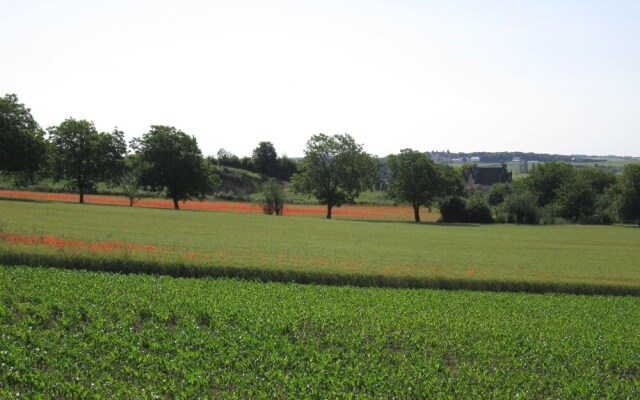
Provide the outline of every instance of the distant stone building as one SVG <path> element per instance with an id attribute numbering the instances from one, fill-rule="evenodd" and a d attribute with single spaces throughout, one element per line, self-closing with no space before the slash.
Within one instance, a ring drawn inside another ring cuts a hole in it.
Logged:
<path id="1" fill-rule="evenodd" d="M 512 180 L 512 173 L 507 170 L 507 165 L 503 163 L 501 166 L 491 167 L 479 167 L 475 164 L 472 168 L 463 170 L 463 181 L 468 188 L 474 191 L 488 191 L 495 183 L 510 183 Z"/>

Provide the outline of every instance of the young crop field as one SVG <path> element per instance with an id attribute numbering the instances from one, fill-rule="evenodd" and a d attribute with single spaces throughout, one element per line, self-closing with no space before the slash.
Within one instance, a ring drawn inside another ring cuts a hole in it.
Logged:
<path id="1" fill-rule="evenodd" d="M 179 276 L 223 276 L 272 281 L 390 287 L 439 288 L 460 288 L 501 291 L 555 292 L 640 295 L 640 249 L 637 228 L 622 226 L 591 226 L 571 225 L 549 226 L 415 224 L 402 222 L 349 220 L 327 220 L 320 218 L 278 217 L 252 213 L 215 212 L 44 202 L 0 200 L 0 262 L 11 265 L 38 265 L 120 272 L 146 272 Z"/>
<path id="2" fill-rule="evenodd" d="M 197 279 L 101 273 L 37 268 L 0 266 L 0 398 L 449 398 L 637 398 L 640 387 L 640 297 L 625 297 L 363 288 L 249 282 L 223 279 Z"/>

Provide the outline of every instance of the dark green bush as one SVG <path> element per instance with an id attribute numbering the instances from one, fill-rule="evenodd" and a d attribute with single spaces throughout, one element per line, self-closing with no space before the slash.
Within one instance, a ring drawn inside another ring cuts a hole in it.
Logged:
<path id="1" fill-rule="evenodd" d="M 467 222 L 466 202 L 463 198 L 456 196 L 444 198 L 440 203 L 440 209 L 441 217 L 440 221 L 449 223 L 460 222 Z"/>

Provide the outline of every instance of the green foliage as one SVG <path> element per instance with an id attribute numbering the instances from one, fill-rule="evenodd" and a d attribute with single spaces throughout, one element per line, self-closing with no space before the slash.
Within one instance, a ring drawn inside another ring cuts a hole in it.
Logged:
<path id="1" fill-rule="evenodd" d="M 58 180 L 65 179 L 71 189 L 79 191 L 79 203 L 84 203 L 84 193 L 94 191 L 98 182 L 105 182 L 116 184 L 119 180 L 124 166 L 123 161 L 126 150 L 126 143 L 124 139 L 124 133 L 116 129 L 111 133 L 98 133 L 92 122 L 69 118 L 58 126 L 49 128 L 49 136 L 55 150 L 54 155 L 54 178 Z"/>
<path id="2" fill-rule="evenodd" d="M 125 272 L 142 272 L 180 276 L 232 276 L 250 279 L 366 286 L 456 288 L 545 292 L 639 294 L 640 253 L 636 230 L 618 226 L 563 225 L 534 227 L 506 225 L 455 226 L 435 224 L 381 223 L 341 220 L 329 225 L 320 218 L 299 218 L 288 212 L 289 217 L 275 218 L 259 214 L 194 211 L 179 214 L 160 209 L 30 202 L 0 201 L 0 225 L 5 233 L 21 233 L 31 237 L 46 237 L 97 242 L 96 249 L 104 248 L 100 243 L 114 243 L 155 246 L 156 251 L 114 252 L 80 252 L 72 247 L 38 246 L 0 240 L 0 263 L 38 265 Z"/>
<path id="3" fill-rule="evenodd" d="M 29 109 L 20 102 L 15 94 L 7 94 L 0 99 L 0 173 L 10 174 L 16 183 L 23 186 L 33 181 L 36 175 L 46 163 L 47 144 L 44 138 L 44 133 L 32 116 Z"/>
<path id="4" fill-rule="evenodd" d="M 561 216 L 576 222 L 586 217 L 592 216 L 595 211 L 596 199 L 596 193 L 585 176 L 577 173 L 573 178 L 566 181 L 557 189 L 557 202 L 559 206 Z"/>
<path id="5" fill-rule="evenodd" d="M 467 200 L 466 205 L 466 216 L 467 222 L 476 223 L 489 223 L 493 222 L 492 212 L 488 204 L 485 196 L 481 193 L 477 193 Z"/>
<path id="6" fill-rule="evenodd" d="M 292 181 L 296 192 L 313 195 L 322 203 L 327 205 L 327 219 L 331 218 L 332 209 L 348 202 L 354 202 L 361 192 L 372 185 L 376 177 L 376 166 L 375 161 L 349 134 L 329 136 L 322 133 L 311 137 L 306 146 L 304 159 L 299 165 L 299 172 L 293 176 Z"/>
<path id="7" fill-rule="evenodd" d="M 286 198 L 285 195 L 284 187 L 276 178 L 269 178 L 262 186 L 263 203 L 262 201 L 264 213 L 270 215 L 274 214 L 279 215 L 283 215 Z"/>
<path id="8" fill-rule="evenodd" d="M 440 204 L 441 222 L 452 223 L 492 223 L 493 219 L 491 210 L 484 195 L 480 193 L 477 193 L 468 199 L 457 196 L 453 196 L 443 199 Z"/>
<path id="9" fill-rule="evenodd" d="M 504 202 L 511 192 L 511 185 L 507 183 L 497 183 L 492 186 L 489 190 L 487 197 L 488 204 L 491 206 L 498 206 Z"/>
<path id="10" fill-rule="evenodd" d="M 136 199 L 139 199 L 142 192 L 141 181 L 142 175 L 145 169 L 149 167 L 142 160 L 140 154 L 130 154 L 125 159 L 123 171 L 120 180 L 120 185 L 124 194 L 129 200 L 129 205 L 132 207 Z"/>
<path id="11" fill-rule="evenodd" d="M 466 222 L 467 217 L 466 208 L 466 200 L 458 196 L 451 196 L 445 198 L 441 201 L 439 205 L 439 209 L 441 214 L 441 221 L 447 223 L 457 223 Z"/>
<path id="12" fill-rule="evenodd" d="M 181 279 L 133 274 L 126 275 L 0 266 L 0 398 L 59 398 L 505 398 L 635 398 L 640 381 L 638 369 L 640 298 L 414 290 L 391 290 L 202 279 Z"/>
<path id="13" fill-rule="evenodd" d="M 582 181 L 586 185 L 592 188 L 593 191 L 597 194 L 603 194 L 607 188 L 613 186 L 616 182 L 616 174 L 612 172 L 597 168 L 591 167 L 577 169 L 575 174 L 577 179 Z"/>
<path id="14" fill-rule="evenodd" d="M 562 211 L 560 204 L 553 202 L 555 203 L 550 203 L 543 207 L 540 211 L 540 219 L 543 224 L 547 225 L 551 225 L 565 222 L 566 220 L 561 217 Z"/>
<path id="15" fill-rule="evenodd" d="M 444 186 L 442 182 L 443 178 L 439 173 L 434 162 L 423 153 L 410 149 L 403 149 L 399 154 L 389 155 L 387 160 L 387 164 L 390 170 L 391 177 L 389 181 L 389 188 L 388 192 L 390 197 L 400 202 L 409 202 L 412 206 L 414 210 L 414 219 L 416 223 L 420 223 L 420 217 L 419 210 L 420 206 L 430 207 L 436 196 L 449 195 L 441 192 Z"/>
<path id="16" fill-rule="evenodd" d="M 632 221 L 637 220 L 640 227 L 640 164 L 630 164 L 625 166 L 620 182 L 621 182 L 620 199 L 620 214 L 623 220 L 628 221 Z"/>
<path id="17" fill-rule="evenodd" d="M 536 194 L 532 191 L 524 184 L 512 184 L 512 192 L 504 202 L 503 206 L 509 217 L 510 222 L 514 222 L 518 224 L 538 224 L 540 216 L 540 211 L 538 207 L 538 202 Z"/>
<path id="18" fill-rule="evenodd" d="M 263 174 L 270 177 L 274 177 L 278 171 L 278 156 L 274 146 L 271 142 L 262 141 L 253 151 L 252 156 L 252 162 L 256 172 Z"/>
<path id="19" fill-rule="evenodd" d="M 537 199 L 538 203 L 541 207 L 553 202 L 557 199 L 557 190 L 566 182 L 571 180 L 575 171 L 573 166 L 565 162 L 550 162 L 539 165 L 531 171 L 525 180 L 531 187 Z"/>
<path id="20" fill-rule="evenodd" d="M 149 166 L 143 171 L 141 182 L 155 191 L 166 189 L 167 196 L 173 200 L 175 210 L 179 208 L 179 201 L 184 201 L 196 197 L 201 198 L 215 186 L 214 175 L 210 174 L 206 167 L 195 137 L 189 136 L 173 127 L 153 125 L 149 132 L 144 134 L 141 140 L 137 141 L 134 145 L 137 151 L 141 154 L 141 160 Z"/>

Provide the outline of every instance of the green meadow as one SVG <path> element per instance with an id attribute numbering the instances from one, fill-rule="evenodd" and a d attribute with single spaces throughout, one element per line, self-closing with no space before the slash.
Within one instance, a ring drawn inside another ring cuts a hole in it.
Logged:
<path id="1" fill-rule="evenodd" d="M 0 262 L 16 265 L 45 265 L 116 272 L 148 272 L 178 276 L 225 276 L 272 281 L 341 284 L 362 286 L 460 288 L 481 290 L 618 294 L 640 294 L 640 260 L 639 231 L 636 227 L 618 226 L 556 225 L 552 226 L 414 224 L 407 222 L 388 222 L 333 220 L 293 216 L 281 217 L 244 213 L 151 209 L 110 206 L 0 200 L 0 228 L 4 236 L 0 243 Z M 45 237 L 102 244 L 98 251 L 51 245 L 16 243 L 7 238 L 12 235 L 40 238 Z M 109 242 L 140 246 L 154 246 L 155 251 L 109 251 Z"/>

